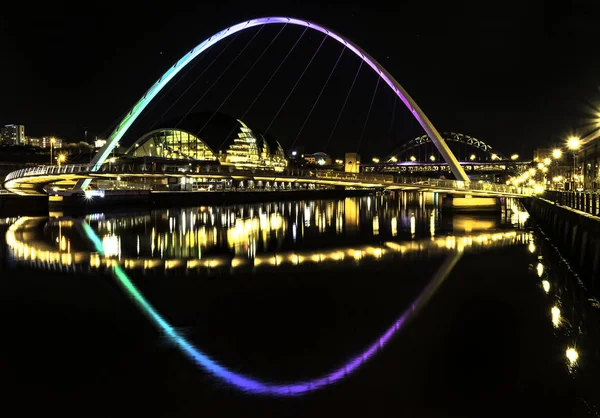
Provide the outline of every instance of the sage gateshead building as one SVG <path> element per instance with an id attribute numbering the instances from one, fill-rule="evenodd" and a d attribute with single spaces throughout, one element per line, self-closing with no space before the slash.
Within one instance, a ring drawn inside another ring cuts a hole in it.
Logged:
<path id="1" fill-rule="evenodd" d="M 278 141 L 254 131 L 243 121 L 220 113 L 212 114 L 201 113 L 188 116 L 180 120 L 163 123 L 152 130 L 141 135 L 126 151 L 124 157 L 129 158 L 171 163 L 183 162 L 187 163 L 232 166 L 238 168 L 261 169 L 277 171 L 283 171 L 288 163 L 284 150 Z"/>

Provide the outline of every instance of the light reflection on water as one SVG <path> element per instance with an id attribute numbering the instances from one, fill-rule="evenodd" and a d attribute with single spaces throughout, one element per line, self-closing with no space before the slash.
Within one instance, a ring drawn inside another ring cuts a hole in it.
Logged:
<path id="1" fill-rule="evenodd" d="M 398 195 L 331 200 L 273 203 L 219 207 L 200 207 L 154 211 L 142 214 L 125 215 L 93 214 L 82 219 L 60 218 L 21 219 L 8 230 L 7 241 L 17 259 L 33 262 L 59 263 L 64 266 L 83 265 L 98 269 L 120 265 L 127 269 L 201 269 L 279 266 L 329 262 L 358 262 L 364 259 L 380 259 L 393 253 L 430 255 L 460 246 L 484 245 L 499 238 L 506 240 L 511 232 L 515 243 L 521 240 L 520 224 L 512 224 L 522 220 L 523 212 L 515 202 L 508 199 L 501 214 L 483 216 L 466 214 L 442 215 L 434 192 L 412 200 L 402 193 Z M 85 221 L 95 232 L 101 244 L 102 255 L 81 238 L 81 221 Z M 43 235 L 31 236 L 37 224 L 43 224 Z"/>
<path id="2" fill-rule="evenodd" d="M 196 364 L 231 385 L 248 392 L 274 394 L 282 396 L 295 395 L 322 388 L 349 375 L 382 349 L 395 333 L 429 300 L 465 251 L 527 243 L 530 234 L 513 226 L 514 212 L 508 204 L 500 215 L 482 219 L 474 215 L 449 216 L 450 223 L 445 223 L 433 195 L 424 197 L 421 193 L 416 200 L 418 207 L 407 205 L 411 200 L 392 197 L 350 198 L 338 201 L 319 201 L 214 207 L 203 207 L 158 211 L 130 216 L 96 214 L 82 219 L 49 219 L 21 218 L 9 228 L 6 239 L 15 259 L 43 268 L 73 268 L 76 272 L 86 268 L 108 268 L 139 308 L 170 340 Z M 237 373 L 220 364 L 196 347 L 162 316 L 142 294 L 128 275 L 127 269 L 160 267 L 165 269 L 182 268 L 190 269 L 227 267 L 231 270 L 250 263 L 253 267 L 269 266 L 277 268 L 307 263 L 379 261 L 389 256 L 411 254 L 429 257 L 437 253 L 446 255 L 446 260 L 415 299 L 379 338 L 338 368 L 317 378 L 288 383 L 273 383 Z M 348 245 L 348 238 L 357 238 Z"/>

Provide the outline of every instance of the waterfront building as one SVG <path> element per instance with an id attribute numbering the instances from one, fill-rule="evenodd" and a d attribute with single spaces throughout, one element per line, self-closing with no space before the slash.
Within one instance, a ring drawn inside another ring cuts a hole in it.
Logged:
<path id="1" fill-rule="evenodd" d="M 327 154 L 323 152 L 315 152 L 317 153 L 309 154 L 304 154 L 303 159 L 309 164 L 317 165 L 322 166 L 327 165 L 331 165 L 332 161 L 332 157 Z"/>
<path id="2" fill-rule="evenodd" d="M 24 125 L 9 124 L 0 130 L 0 143 L 7 145 L 26 145 L 25 129 Z"/>
<path id="3" fill-rule="evenodd" d="M 344 162 L 345 160 L 345 172 L 349 172 L 356 173 L 360 172 L 360 154 L 356 153 L 347 153 L 346 152 Z"/>
<path id="4" fill-rule="evenodd" d="M 53 137 L 48 137 L 28 137 L 28 145 L 45 149 L 52 147 L 57 149 L 62 148 L 63 140 L 59 138 Z"/>
<path id="5" fill-rule="evenodd" d="M 538 148 L 534 150 L 533 161 L 537 163 L 538 162 L 542 162 L 546 159 L 548 158 L 552 158 L 552 149 L 550 148 Z"/>
<path id="6" fill-rule="evenodd" d="M 165 123 L 162 127 L 143 134 L 124 154 L 129 157 L 159 158 L 163 159 L 193 161 L 202 161 L 225 165 L 241 167 L 271 169 L 281 172 L 288 164 L 285 153 L 279 142 L 254 131 L 245 122 L 220 114 L 213 115 L 199 114 L 189 117 L 180 123 Z"/>
<path id="7" fill-rule="evenodd" d="M 600 155 L 599 151 L 600 141 L 600 137 L 598 137 L 582 145 L 578 152 L 574 156 L 573 166 L 575 167 L 575 175 L 579 176 L 579 180 L 583 180 L 583 188 L 589 190 L 596 190 L 600 188 Z M 564 157 L 570 158 L 571 151 Z"/>

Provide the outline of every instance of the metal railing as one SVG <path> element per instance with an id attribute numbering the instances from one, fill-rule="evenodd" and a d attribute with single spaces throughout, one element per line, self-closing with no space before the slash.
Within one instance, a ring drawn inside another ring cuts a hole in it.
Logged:
<path id="1" fill-rule="evenodd" d="M 238 168 L 231 166 L 207 165 L 203 166 L 175 167 L 152 165 L 104 164 L 95 173 L 135 174 L 144 173 L 173 174 L 188 175 L 203 174 L 232 175 L 253 177 L 266 175 L 282 179 L 288 177 L 321 180 L 332 180 L 372 184 L 383 187 L 395 185 L 410 185 L 447 190 L 486 192 L 503 194 L 526 195 L 532 195 L 532 188 L 499 184 L 472 182 L 466 182 L 454 180 L 426 178 L 410 176 L 406 177 L 393 174 L 352 173 L 329 170 L 311 170 L 291 168 L 280 172 L 255 168 Z M 5 182 L 18 178 L 66 174 L 89 174 L 93 173 L 94 164 L 72 164 L 59 166 L 43 166 L 24 168 L 10 173 L 5 177 Z"/>
<path id="2" fill-rule="evenodd" d="M 545 191 L 543 197 L 557 204 L 565 206 L 596 216 L 600 216 L 600 193 L 559 191 Z"/>

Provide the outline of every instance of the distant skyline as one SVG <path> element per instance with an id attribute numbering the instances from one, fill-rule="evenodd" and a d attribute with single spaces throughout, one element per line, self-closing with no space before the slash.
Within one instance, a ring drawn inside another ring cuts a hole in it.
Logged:
<path id="1" fill-rule="evenodd" d="M 232 24 L 255 17 L 274 15 L 292 16 L 318 22 L 351 39 L 377 59 L 404 86 L 440 131 L 458 131 L 481 139 L 506 154 L 517 153 L 528 155 L 537 147 L 558 144 L 571 133 L 583 135 L 592 129 L 592 119 L 600 108 L 600 55 L 596 53 L 599 34 L 600 7 L 595 1 L 556 5 L 541 1 L 505 2 L 496 6 L 472 2 L 441 4 L 408 2 L 389 8 L 371 3 L 334 6 L 280 4 L 274 7 L 258 3 L 221 6 L 149 2 L 86 4 L 57 2 L 37 6 L 9 5 L 0 17 L 5 63 L 0 70 L 2 85 L 0 100 L 0 124 L 24 124 L 28 136 L 55 135 L 73 142 L 83 141 L 86 129 L 89 141 L 108 134 L 113 123 L 139 99 L 155 80 L 187 51 L 212 34 Z M 397 145 L 423 133 L 399 102 L 393 105 L 393 98 L 382 84 L 378 88 L 363 140 L 359 140 L 377 79 L 363 68 L 328 151 L 359 148 L 366 154 L 385 154 Z M 341 50 L 335 45 L 326 43 L 269 132 L 291 145 Z M 307 149 L 319 152 L 326 142 L 358 64 L 345 54 L 300 138 Z M 261 99 L 244 120 L 257 130 L 265 130 L 288 92 L 323 38 L 309 33 Z M 270 74 L 300 33 L 289 27 L 222 111 L 239 118 L 266 79 L 262 74 Z M 276 34 L 275 28 L 262 30 L 244 54 L 194 111 L 215 110 Z M 185 113 L 210 83 L 218 77 L 252 37 L 251 33 L 238 38 L 208 73 L 186 95 L 172 112 L 174 116 Z M 138 132 L 151 126 L 156 117 L 193 81 L 218 50 L 216 46 L 200 64 L 133 131 Z"/>

